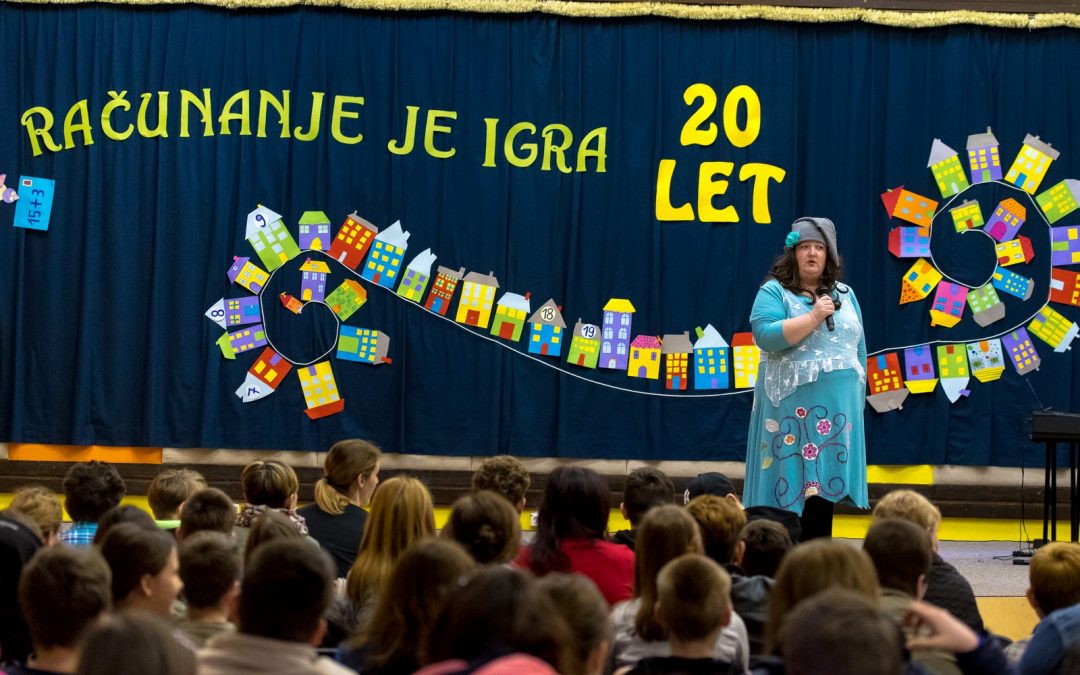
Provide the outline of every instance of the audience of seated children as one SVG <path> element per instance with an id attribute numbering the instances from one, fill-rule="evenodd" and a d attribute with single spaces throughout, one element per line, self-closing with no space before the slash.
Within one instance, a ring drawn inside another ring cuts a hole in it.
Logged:
<path id="1" fill-rule="evenodd" d="M 147 489 L 147 499 L 155 520 L 162 522 L 163 529 L 176 529 L 172 522 L 179 519 L 179 509 L 182 503 L 197 492 L 208 487 L 204 477 L 199 473 L 193 470 L 183 468 L 163 470 L 153 478 Z"/>
<path id="2" fill-rule="evenodd" d="M 755 576 L 774 577 L 783 559 L 794 545 L 787 530 L 775 521 L 761 519 L 749 521 L 739 533 L 738 539 L 742 546 L 737 549 L 736 563 L 746 576 Z"/>
<path id="3" fill-rule="evenodd" d="M 1 671 L 9 675 L 43 675 L 49 673 L 74 673 L 78 667 L 83 640 L 88 630 L 102 619 L 111 607 L 111 575 L 107 564 L 95 550 L 58 546 L 43 549 L 28 563 L 19 579 L 18 600 L 30 632 L 34 652 L 23 665 L 10 666 Z"/>
<path id="4" fill-rule="evenodd" d="M 530 475 L 522 463 L 515 457 L 508 455 L 500 455 L 487 458 L 483 460 L 472 476 L 471 484 L 473 491 L 487 490 L 495 492 L 506 498 L 514 507 L 519 514 L 523 512 L 526 504 L 526 494 L 531 484 Z"/>
<path id="5" fill-rule="evenodd" d="M 128 504 L 122 504 L 111 508 L 99 519 L 93 539 L 93 545 L 99 546 L 109 530 L 114 526 L 121 523 L 131 523 L 149 530 L 155 530 L 159 529 L 153 518 L 144 510 L 136 506 Z"/>
<path id="6" fill-rule="evenodd" d="M 675 506 L 661 506 L 653 508 L 643 519 L 638 535 L 634 571 L 634 598 L 616 606 L 612 612 L 614 628 L 613 661 L 616 668 L 632 666 L 645 657 L 670 655 L 670 645 L 666 638 L 666 633 L 655 614 L 658 591 L 656 583 L 660 570 L 669 562 L 687 553 L 704 554 L 699 526 L 685 509 Z M 748 638 L 744 622 L 734 613 L 715 642 L 713 654 L 720 660 L 736 664 L 744 670 L 748 663 L 749 649 Z"/>
<path id="7" fill-rule="evenodd" d="M 634 550 L 636 532 L 642 518 L 654 506 L 674 504 L 674 486 L 669 477 L 661 471 L 652 467 L 641 467 L 630 472 L 627 476 L 622 501 L 619 506 L 620 511 L 630 524 L 630 529 L 614 532 L 611 537 L 612 541 L 623 544 Z"/>
<path id="8" fill-rule="evenodd" d="M 319 656 L 315 646 L 321 643 L 327 625 L 322 618 L 333 593 L 334 567 L 326 553 L 302 540 L 292 538 L 272 541 L 260 546 L 244 571 L 239 598 L 237 631 L 213 637 L 198 653 L 199 675 L 233 675 L 245 673 L 292 675 L 297 674 L 342 675 L 353 672 L 328 658 Z"/>
<path id="9" fill-rule="evenodd" d="M 124 522 L 111 526 L 100 545 L 101 555 L 109 565 L 112 576 L 111 583 L 113 604 L 119 610 L 136 610 L 148 612 L 164 619 L 170 619 L 172 607 L 182 589 L 175 538 L 158 529 L 149 529 L 134 523 Z"/>
<path id="10" fill-rule="evenodd" d="M 104 513 L 121 502 L 126 492 L 126 486 L 116 469 L 108 463 L 93 460 L 74 464 L 70 467 L 63 478 L 62 484 L 65 496 L 65 508 L 73 523 L 71 527 L 60 535 L 61 542 L 70 546 L 87 547 L 92 545 L 98 522 Z"/>
<path id="11" fill-rule="evenodd" d="M 255 460 L 243 468 L 241 475 L 241 482 L 245 503 L 237 515 L 234 532 L 242 546 L 245 542 L 252 524 L 259 515 L 271 510 L 280 512 L 290 519 L 300 534 L 305 536 L 309 533 L 304 518 L 296 512 L 296 507 L 298 498 L 299 480 L 294 470 L 286 464 L 275 460 Z"/>
<path id="12" fill-rule="evenodd" d="M 947 610 L 979 634 L 984 628 L 971 585 L 956 568 L 942 559 L 938 553 L 938 529 L 941 519 L 940 510 L 921 494 L 907 489 L 892 491 L 881 498 L 872 511 L 873 521 L 888 518 L 901 518 L 913 522 L 924 529 L 929 535 L 934 552 L 927 588 L 924 598 L 927 602 Z"/>
<path id="13" fill-rule="evenodd" d="M 538 524 L 533 542 L 519 553 L 514 565 L 529 569 L 539 577 L 551 572 L 572 572 L 582 574 L 592 579 L 610 605 L 628 599 L 633 595 L 634 552 L 626 547 L 605 540 L 610 509 L 610 490 L 604 478 L 591 469 L 569 465 L 558 467 L 549 475 L 538 512 Z"/>
<path id="14" fill-rule="evenodd" d="M 368 513 L 362 508 L 369 504 L 379 480 L 381 451 L 378 447 L 364 440 L 350 439 L 337 442 L 329 450 L 324 461 L 324 475 L 316 484 L 314 490 L 315 502 L 298 510 L 305 521 L 311 537 L 334 559 L 338 578 L 345 578 L 354 562 L 361 542 Z"/>
<path id="15" fill-rule="evenodd" d="M 339 651 L 341 662 L 365 675 L 409 675 L 421 667 L 417 647 L 426 636 L 436 616 L 442 609 L 447 598 L 474 569 L 476 564 L 466 551 L 455 542 L 431 538 L 421 540 L 409 547 L 396 563 L 390 577 L 376 602 L 371 619 L 350 642 Z"/>
<path id="16" fill-rule="evenodd" d="M 9 508 L 19 511 L 34 521 L 40 530 L 44 545 L 49 546 L 59 542 L 59 533 L 63 518 L 62 508 L 57 494 L 39 485 L 22 487 L 16 491 L 10 504 Z"/>
<path id="17" fill-rule="evenodd" d="M 183 584 L 186 603 L 186 614 L 176 625 L 196 647 L 203 647 L 208 639 L 219 634 L 234 631 L 234 626 L 231 620 L 235 613 L 239 593 L 241 573 L 241 556 L 239 546 L 234 537 L 218 532 L 202 531 L 185 538 L 179 547 L 179 574 Z"/>
<path id="18" fill-rule="evenodd" d="M 657 599 L 654 611 L 655 618 L 665 631 L 670 648 L 670 656 L 657 656 L 644 658 L 628 671 L 632 675 L 742 675 L 746 665 L 714 658 L 714 650 L 718 637 L 731 618 L 733 612 L 729 598 L 730 578 L 726 571 L 711 558 L 697 554 L 686 554 L 667 563 L 661 570 L 657 578 Z"/>
<path id="19" fill-rule="evenodd" d="M 216 488 L 208 488 L 197 492 L 183 503 L 180 513 L 180 523 L 176 533 L 179 541 L 199 531 L 215 531 L 232 536 L 237 514 L 236 506 L 224 492 Z"/>
<path id="20" fill-rule="evenodd" d="M 38 525 L 27 516 L 16 510 L 10 508 L 0 512 L 0 663 L 25 660 L 31 649 L 30 635 L 17 601 L 20 574 L 28 562 L 43 545 Z"/>
<path id="21" fill-rule="evenodd" d="M 565 655 L 563 675 L 600 675 L 604 673 L 608 655 L 612 642 L 612 627 L 608 605 L 594 583 L 585 576 L 555 572 L 539 579 L 536 584 L 537 591 L 549 599 L 570 630 L 571 640 Z"/>
<path id="22" fill-rule="evenodd" d="M 265 543 L 280 539 L 301 539 L 313 546 L 318 546 L 314 542 L 300 534 L 292 520 L 282 512 L 274 511 L 265 511 L 254 519 L 243 544 L 243 561 L 245 565 L 251 560 L 255 551 Z"/>
<path id="23" fill-rule="evenodd" d="M 1070 651 L 1080 649 L 1080 567 L 1080 543 L 1053 542 L 1037 549 L 1031 560 L 1027 598 L 1040 620 L 1019 656 L 1018 671 L 1024 675 L 1035 675 L 1076 672 L 1064 670 L 1063 663 Z"/>
<path id="24" fill-rule="evenodd" d="M 196 658 L 192 650 L 178 642 L 165 622 L 158 617 L 139 612 L 126 611 L 110 616 L 107 620 L 90 632 L 83 647 L 83 655 L 76 675 L 196 675 Z"/>
<path id="25" fill-rule="evenodd" d="M 763 519 L 779 523 L 787 530 L 792 541 L 796 543 L 800 541 L 801 529 L 800 517 L 792 512 L 774 507 L 762 506 L 744 507 L 737 494 L 733 482 L 724 474 L 717 472 L 708 472 L 700 474 L 689 483 L 683 497 L 684 504 L 688 504 L 694 498 L 703 495 L 709 494 L 725 498 L 730 500 L 746 513 L 748 523 Z"/>
<path id="26" fill-rule="evenodd" d="M 453 540 L 464 546 L 477 563 L 484 565 L 508 563 L 515 558 L 520 548 L 521 540 L 520 515 L 504 497 L 492 491 L 480 490 L 463 496 L 456 500 L 441 533 L 441 537 Z"/>

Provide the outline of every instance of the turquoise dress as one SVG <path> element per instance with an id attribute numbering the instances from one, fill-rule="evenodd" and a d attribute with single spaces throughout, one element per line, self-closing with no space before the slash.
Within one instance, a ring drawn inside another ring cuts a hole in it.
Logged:
<path id="1" fill-rule="evenodd" d="M 835 502 L 847 501 L 861 508 L 868 508 L 864 427 L 866 347 L 859 304 L 850 288 L 838 283 L 841 307 L 834 315 L 835 331 L 829 332 L 824 322 L 798 344 L 789 346 L 782 333 L 781 321 L 811 312 L 810 300 L 784 289 L 776 280 L 770 280 L 760 287 L 750 315 L 754 339 L 762 351 L 749 428 L 743 502 L 747 506 L 771 506 L 801 514 L 807 497 L 816 496 Z"/>

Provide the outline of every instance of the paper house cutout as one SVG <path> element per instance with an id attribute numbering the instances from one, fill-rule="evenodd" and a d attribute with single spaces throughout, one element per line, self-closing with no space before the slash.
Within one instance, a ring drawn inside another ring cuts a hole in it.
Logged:
<path id="1" fill-rule="evenodd" d="M 230 282 L 234 283 L 256 294 L 260 293 L 269 276 L 269 274 L 250 261 L 248 257 L 233 257 L 234 262 L 227 273 Z"/>
<path id="2" fill-rule="evenodd" d="M 292 368 L 292 364 L 285 359 L 271 347 L 266 347 L 255 362 L 249 369 L 246 375 L 244 383 L 237 389 L 236 394 L 245 403 L 261 399 L 275 391 L 280 383 Z"/>
<path id="3" fill-rule="evenodd" d="M 229 333 L 225 332 L 217 339 L 215 343 L 219 348 L 222 353 L 223 357 L 229 360 L 235 360 L 236 356 L 234 349 L 232 348 Z"/>
<path id="4" fill-rule="evenodd" d="M 966 302 L 968 290 L 965 286 L 942 280 L 937 287 L 935 296 L 930 310 L 931 326 L 939 326 L 950 328 L 954 326 L 961 320 Z"/>
<path id="5" fill-rule="evenodd" d="M 980 205 L 976 200 L 966 200 L 959 205 L 949 210 L 956 232 L 962 232 L 970 229 L 974 229 L 984 225 L 984 221 Z"/>
<path id="6" fill-rule="evenodd" d="M 515 342 L 520 340 L 525 325 L 526 319 L 531 311 L 530 295 L 528 291 L 524 296 L 507 291 L 496 303 L 495 315 L 492 323 L 491 334 L 498 337 Z"/>
<path id="7" fill-rule="evenodd" d="M 1051 163 L 1059 157 L 1060 153 L 1038 137 L 1027 134 L 1024 139 L 1023 145 L 1005 176 L 1004 180 L 1022 189 L 1030 194 L 1034 194 Z"/>
<path id="8" fill-rule="evenodd" d="M 400 221 L 395 221 L 389 228 L 378 233 L 375 237 L 361 273 L 362 278 L 384 287 L 393 289 L 398 281 L 402 260 L 408 245 L 409 232 L 403 231 Z"/>
<path id="9" fill-rule="evenodd" d="M 373 365 L 389 364 L 393 361 L 387 357 L 390 341 L 389 336 L 382 332 L 375 330 L 342 325 L 339 330 L 339 335 L 336 356 L 340 359 Z"/>
<path id="10" fill-rule="evenodd" d="M 1003 177 L 999 152 L 999 143 L 988 126 L 986 133 L 969 135 L 966 147 L 968 154 L 969 167 L 972 183 L 975 184 L 999 180 Z"/>
<path id="11" fill-rule="evenodd" d="M 344 322 L 361 307 L 367 302 L 367 292 L 358 281 L 347 279 L 332 292 L 325 300 L 325 304 L 333 311 L 340 321 Z"/>
<path id="12" fill-rule="evenodd" d="M 559 357 L 564 342 L 566 325 L 560 308 L 553 299 L 549 300 L 539 307 L 528 320 L 530 331 L 528 346 L 529 353 Z"/>
<path id="13" fill-rule="evenodd" d="M 996 267 L 991 279 L 991 283 L 995 289 L 1025 300 L 1029 299 L 1032 294 L 1034 285 L 1032 280 L 1028 278 L 999 266 Z"/>
<path id="14" fill-rule="evenodd" d="M 980 326 L 985 327 L 1006 317 L 1006 308 L 1000 299 L 994 286 L 988 283 L 978 288 L 969 290 L 967 296 L 967 302 L 971 310 L 974 321 Z"/>
<path id="15" fill-rule="evenodd" d="M 919 258 L 931 255 L 930 242 L 930 234 L 928 229 L 917 227 L 896 227 L 889 232 L 888 247 L 891 254 L 898 258 Z"/>
<path id="16" fill-rule="evenodd" d="M 907 390 L 914 394 L 932 393 L 937 385 L 938 379 L 935 371 L 933 354 L 929 344 L 906 348 L 904 354 L 904 372 Z"/>
<path id="17" fill-rule="evenodd" d="M 966 344 L 966 348 L 971 374 L 975 376 L 977 380 L 984 383 L 999 379 L 1004 371 L 1004 361 L 1002 345 L 1000 339 L 994 338 Z"/>
<path id="18" fill-rule="evenodd" d="M 999 242 L 1003 242 L 1013 239 L 1026 220 L 1026 208 L 1014 199 L 1008 197 L 998 204 L 984 228 L 987 233 Z"/>
<path id="19" fill-rule="evenodd" d="M 1051 273 L 1049 301 L 1061 304 L 1080 306 L 1080 273 L 1053 267 Z"/>
<path id="20" fill-rule="evenodd" d="M 495 292 L 499 285 L 493 271 L 486 275 L 475 272 L 470 272 L 463 278 L 462 291 L 455 318 L 456 322 L 484 329 L 488 328 L 492 311 Z"/>
<path id="21" fill-rule="evenodd" d="M 729 387 L 730 373 L 730 347 L 720 334 L 712 325 L 708 324 L 705 328 L 696 330 L 697 340 L 694 344 L 694 388 L 698 390 L 706 390 L 725 389 Z"/>
<path id="22" fill-rule="evenodd" d="M 6 174 L 0 174 L 0 201 L 10 204 L 18 200 L 19 196 L 15 190 L 7 187 L 5 183 L 6 179 Z"/>
<path id="23" fill-rule="evenodd" d="M 657 336 L 639 335 L 630 342 L 630 353 L 628 361 L 627 372 L 629 376 L 650 379 L 659 379 L 661 343 Z"/>
<path id="24" fill-rule="evenodd" d="M 1039 368 L 1041 360 L 1025 328 L 1021 327 L 1010 333 L 1002 336 L 1003 348 L 1007 354 L 1017 373 L 1022 376 Z"/>
<path id="25" fill-rule="evenodd" d="M 279 294 L 279 299 L 284 307 L 293 313 L 299 315 L 303 309 L 304 303 L 288 293 L 283 292 Z"/>
<path id="26" fill-rule="evenodd" d="M 301 289 L 301 300 L 305 302 L 321 302 L 325 299 L 326 281 L 330 273 L 330 268 L 324 261 L 308 259 L 299 267 L 302 274 Z"/>
<path id="27" fill-rule="evenodd" d="M 956 151 L 946 145 L 939 139 L 935 138 L 932 144 L 928 165 L 943 197 L 948 198 L 968 188 L 969 184 Z"/>
<path id="28" fill-rule="evenodd" d="M 757 378 L 760 359 L 760 350 L 754 342 L 752 333 L 747 332 L 733 334 L 731 344 L 733 366 L 735 375 L 735 388 L 746 388 L 755 386 Z"/>
<path id="29" fill-rule="evenodd" d="M 465 274 L 464 266 L 457 271 L 439 265 L 435 280 L 432 284 L 424 304 L 425 308 L 444 317 L 448 310 L 457 285 Z"/>
<path id="30" fill-rule="evenodd" d="M 950 402 L 954 403 L 962 396 L 967 396 L 971 393 L 967 388 L 970 378 L 969 366 L 964 345 L 960 344 L 950 344 L 948 345 L 939 345 L 937 349 L 938 371 L 942 388 Z"/>
<path id="31" fill-rule="evenodd" d="M 899 304 L 904 304 L 923 299 L 932 291 L 943 278 L 942 274 L 930 263 L 925 258 L 919 258 L 904 275 L 901 282 L 902 289 Z"/>
<path id="32" fill-rule="evenodd" d="M 999 266 L 1008 266 L 1030 262 L 1034 257 L 1034 251 L 1030 239 L 1023 235 L 1019 235 L 1014 239 L 1000 243 L 995 246 L 995 254 L 997 257 Z"/>
<path id="33" fill-rule="evenodd" d="M 207 310 L 205 315 L 221 327 L 226 329 L 239 326 L 261 323 L 261 312 L 258 297 L 237 298 L 221 299 Z"/>
<path id="34" fill-rule="evenodd" d="M 437 257 L 428 247 L 414 257 L 406 267 L 397 291 L 398 295 L 413 302 L 419 303 L 431 274 L 431 268 Z"/>
<path id="35" fill-rule="evenodd" d="M 299 234 L 299 247 L 304 250 L 324 251 L 329 245 L 331 240 L 330 235 L 331 224 L 327 215 L 321 211 L 305 211 L 298 222 Z"/>
<path id="36" fill-rule="evenodd" d="M 688 377 L 690 356 L 693 350 L 688 331 L 680 334 L 668 334 L 663 336 L 661 343 L 661 353 L 664 357 L 664 372 L 665 388 L 669 390 L 686 390 L 688 386 Z"/>
<path id="37" fill-rule="evenodd" d="M 362 262 L 379 230 L 376 226 L 361 217 L 354 212 L 347 217 L 330 246 L 329 255 L 354 271 Z"/>
<path id="38" fill-rule="evenodd" d="M 1034 198 L 1050 223 L 1054 223 L 1080 207 L 1080 180 L 1070 179 L 1065 179 Z"/>
<path id="39" fill-rule="evenodd" d="M 1076 323 L 1072 322 L 1048 305 L 1041 308 L 1036 316 L 1028 325 L 1029 332 L 1043 340 L 1053 347 L 1055 352 L 1062 352 L 1071 349 L 1071 343 L 1080 330 Z"/>
<path id="40" fill-rule="evenodd" d="M 238 330 L 228 333 L 228 345 L 234 354 L 239 354 L 267 344 L 265 332 L 262 324 L 258 324 L 248 327 L 244 327 Z M 223 352 L 226 347 L 222 346 Z"/>
<path id="41" fill-rule="evenodd" d="M 600 367 L 609 369 L 626 370 L 628 366 L 628 356 L 631 334 L 633 315 L 636 311 L 629 299 L 611 298 L 603 308 Z"/>
<path id="42" fill-rule="evenodd" d="M 322 361 L 309 366 L 300 366 L 297 370 L 306 406 L 305 414 L 312 420 L 343 412 L 345 401 L 341 398 L 330 362 Z"/>
<path id="43" fill-rule="evenodd" d="M 600 328 L 596 325 L 583 323 L 579 317 L 574 328 L 567 360 L 568 363 L 586 368 L 595 369 L 598 364 L 600 349 Z"/>
<path id="44" fill-rule="evenodd" d="M 924 228 L 930 228 L 938 202 L 909 191 L 900 186 L 882 194 L 882 200 L 889 216 L 901 219 Z"/>
<path id="45" fill-rule="evenodd" d="M 245 237 L 253 247 L 261 261 L 268 271 L 272 272 L 289 260 L 300 254 L 300 249 L 282 220 L 282 216 L 267 208 L 260 205 L 248 214 Z"/>
<path id="46" fill-rule="evenodd" d="M 1051 265 L 1056 266 L 1064 266 L 1076 264 L 1080 264 L 1080 226 L 1068 226 L 1050 228 Z"/>
<path id="47" fill-rule="evenodd" d="M 870 393 L 866 400 L 877 412 L 884 413 L 901 408 L 909 393 L 904 384 L 898 358 L 896 351 L 869 357 L 867 361 L 867 381 Z"/>

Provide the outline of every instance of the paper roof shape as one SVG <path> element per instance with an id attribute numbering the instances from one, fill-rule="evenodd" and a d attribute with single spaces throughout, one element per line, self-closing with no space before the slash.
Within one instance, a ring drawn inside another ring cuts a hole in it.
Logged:
<path id="1" fill-rule="evenodd" d="M 573 336 L 589 340 L 599 340 L 600 330 L 598 326 L 591 324 L 583 323 L 580 317 L 575 324 L 573 331 Z"/>
<path id="2" fill-rule="evenodd" d="M 603 311 L 609 311 L 623 313 L 632 313 L 636 311 L 630 300 L 619 298 L 612 298 L 603 306 Z"/>
<path id="3" fill-rule="evenodd" d="M 1008 198 L 1001 201 L 995 211 L 1001 209 L 1010 213 L 1022 220 L 1026 220 L 1026 208 L 1016 200 L 1011 198 Z"/>
<path id="4" fill-rule="evenodd" d="M 952 157 L 958 156 L 957 152 L 945 144 L 939 139 L 935 138 L 933 142 L 927 166 L 928 168 Z"/>
<path id="5" fill-rule="evenodd" d="M 1043 141 L 1036 135 L 1027 134 L 1024 139 L 1023 144 L 1047 156 L 1052 160 L 1056 160 L 1060 156 L 1060 152 L 1051 147 L 1049 143 Z"/>
<path id="6" fill-rule="evenodd" d="M 248 214 L 246 221 L 245 239 L 251 240 L 256 235 L 258 231 L 276 221 L 282 220 L 282 216 L 266 207 L 260 205 Z"/>
<path id="7" fill-rule="evenodd" d="M 519 294 L 510 292 L 505 292 L 497 302 L 496 305 L 503 306 L 522 311 L 526 313 L 531 311 L 530 297 L 531 293 L 527 293 L 523 296 Z"/>
<path id="8" fill-rule="evenodd" d="M 756 343 L 754 341 L 752 332 L 742 332 L 738 333 L 734 333 L 732 337 L 731 346 L 732 348 L 743 347 L 756 347 Z"/>
<path id="9" fill-rule="evenodd" d="M 565 329 L 566 325 L 561 312 L 561 307 L 552 299 L 550 299 L 542 305 L 529 317 L 528 322 L 533 323 L 541 323 L 549 325 L 554 325 Z"/>
<path id="10" fill-rule="evenodd" d="M 725 348 L 729 346 L 722 336 L 710 323 L 703 329 L 698 329 L 697 333 L 698 339 L 694 344 L 694 349 Z"/>
<path id="11" fill-rule="evenodd" d="M 230 282 L 234 282 L 242 268 L 249 262 L 250 258 L 248 257 L 242 257 L 234 256 L 233 258 L 234 262 L 227 272 L 227 276 Z"/>
<path id="12" fill-rule="evenodd" d="M 435 261 L 437 256 L 433 254 L 430 248 L 426 248 L 415 256 L 406 267 L 407 270 L 413 270 L 426 276 L 430 276 L 430 270 Z"/>
<path id="13" fill-rule="evenodd" d="M 331 273 L 329 266 L 324 262 L 320 260 L 313 260 L 309 258 L 299 267 L 300 271 L 327 274 Z"/>
<path id="14" fill-rule="evenodd" d="M 394 222 L 391 226 L 380 232 L 375 236 L 375 240 L 383 242 L 385 245 L 397 248 L 407 248 L 410 233 L 402 230 L 402 226 L 400 220 Z"/>
<path id="15" fill-rule="evenodd" d="M 329 225 L 331 221 L 323 211 L 305 211 L 298 222 L 301 225 L 315 225 L 322 224 Z"/>
<path id="16" fill-rule="evenodd" d="M 999 142 L 993 134 L 989 125 L 986 132 L 982 133 L 969 135 L 966 147 L 967 150 L 976 150 L 982 148 L 999 145 Z"/>
<path id="17" fill-rule="evenodd" d="M 687 354 L 693 351 L 694 348 L 689 338 L 689 331 L 678 334 L 665 334 L 661 342 L 661 354 Z"/>
<path id="18" fill-rule="evenodd" d="M 459 270 L 455 270 L 442 266 L 437 266 L 437 273 L 446 277 L 458 280 L 460 281 L 465 274 L 465 268 L 461 267 Z"/>
<path id="19" fill-rule="evenodd" d="M 629 346 L 641 349 L 661 349 L 661 343 L 658 337 L 650 335 L 639 335 L 633 339 L 633 340 Z"/>
<path id="20" fill-rule="evenodd" d="M 464 276 L 464 282 L 494 287 L 499 289 L 499 285 L 493 271 L 486 275 L 476 272 L 470 272 Z"/>

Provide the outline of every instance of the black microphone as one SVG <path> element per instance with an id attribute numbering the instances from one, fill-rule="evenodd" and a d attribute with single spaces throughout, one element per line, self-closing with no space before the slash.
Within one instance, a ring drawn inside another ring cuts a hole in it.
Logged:
<path id="1" fill-rule="evenodd" d="M 824 296 L 828 296 L 833 300 L 834 306 L 834 311 L 839 311 L 842 302 L 832 294 L 829 289 L 822 287 L 817 290 L 817 294 L 819 297 Z M 833 333 L 835 329 L 834 315 L 828 315 L 825 319 L 825 323 L 828 331 Z"/>

